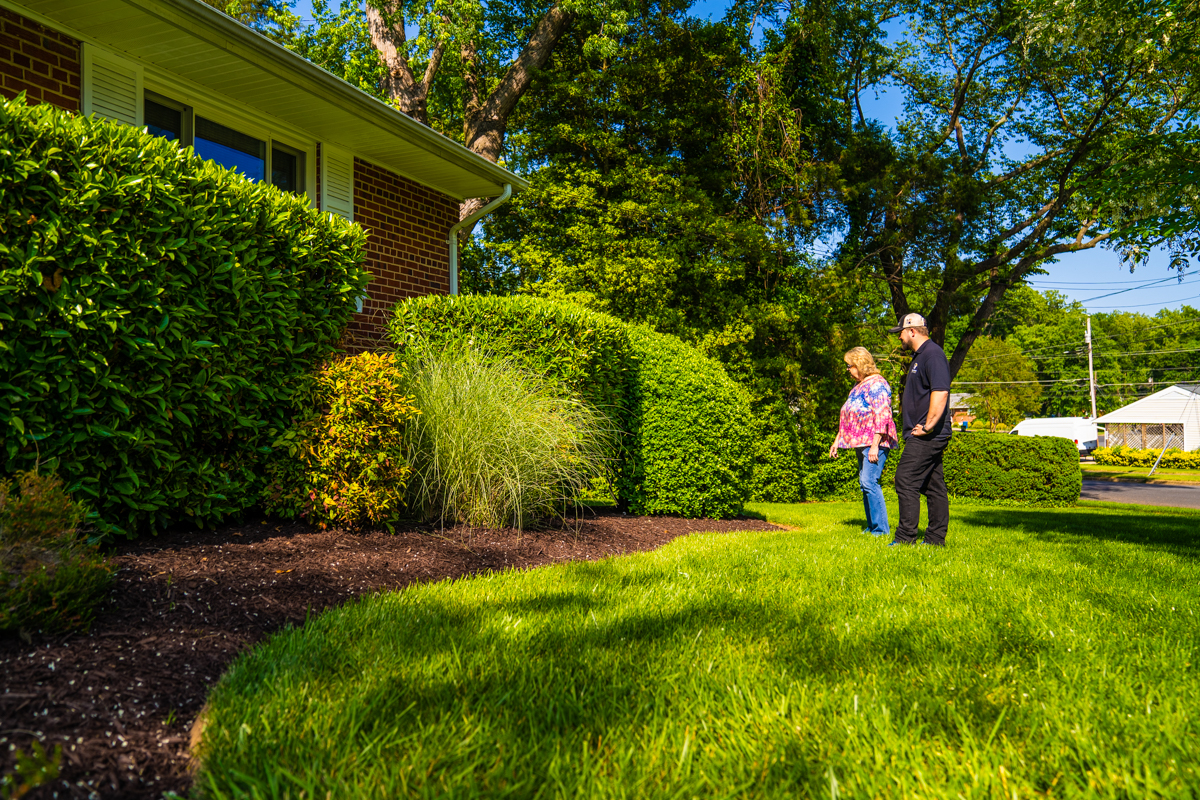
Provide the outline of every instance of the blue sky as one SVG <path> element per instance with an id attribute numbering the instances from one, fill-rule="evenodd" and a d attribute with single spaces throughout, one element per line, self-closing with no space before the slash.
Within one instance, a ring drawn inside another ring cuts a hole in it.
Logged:
<path id="1" fill-rule="evenodd" d="M 1187 275 L 1181 283 L 1172 278 L 1166 253 L 1153 252 L 1148 263 L 1139 267 L 1131 274 L 1128 266 L 1122 265 L 1118 254 L 1110 250 L 1098 248 L 1093 250 L 1062 255 L 1058 261 L 1045 267 L 1049 274 L 1035 277 L 1029 283 L 1039 290 L 1055 289 L 1073 300 L 1083 302 L 1090 312 L 1104 312 L 1119 310 L 1136 311 L 1151 315 L 1163 308 L 1177 309 L 1185 304 L 1200 308 L 1200 271 Z M 888 92 L 868 93 L 863 96 L 864 113 L 892 127 L 900 111 L 902 100 L 897 90 Z M 693 7 L 693 15 L 719 21 L 728 6 L 727 0 L 698 0 Z M 311 17 L 311 0 L 297 0 L 294 11 L 302 17 Z M 1122 291 L 1120 295 L 1103 297 L 1117 291 Z"/>

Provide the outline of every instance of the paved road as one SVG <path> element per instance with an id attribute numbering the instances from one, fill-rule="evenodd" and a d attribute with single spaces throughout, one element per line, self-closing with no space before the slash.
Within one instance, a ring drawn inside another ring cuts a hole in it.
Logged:
<path id="1" fill-rule="evenodd" d="M 1200 485 L 1192 484 L 1146 484 L 1083 480 L 1081 497 L 1085 499 L 1158 506 L 1200 509 Z"/>

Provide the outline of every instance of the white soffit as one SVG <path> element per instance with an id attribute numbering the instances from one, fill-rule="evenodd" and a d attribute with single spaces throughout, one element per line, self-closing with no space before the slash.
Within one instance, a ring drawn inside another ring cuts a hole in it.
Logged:
<path id="1" fill-rule="evenodd" d="M 310 133 L 318 141 L 332 143 L 370 161 L 458 199 L 497 196 L 506 182 L 516 190 L 527 188 L 528 182 L 368 95 L 198 0 L 11 0 L 4 4 L 19 10 L 25 8 L 84 38 L 140 61 L 146 67 L 185 78 Z"/>

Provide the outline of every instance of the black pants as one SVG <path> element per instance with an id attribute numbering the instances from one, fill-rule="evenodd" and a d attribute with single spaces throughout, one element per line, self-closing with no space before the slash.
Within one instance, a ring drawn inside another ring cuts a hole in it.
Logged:
<path id="1" fill-rule="evenodd" d="M 924 540 L 927 544 L 944 545 L 949 521 L 949 503 L 942 463 L 944 451 L 949 442 L 949 437 L 929 440 L 911 436 L 906 441 L 895 474 L 895 485 L 899 502 L 899 521 L 894 541 L 909 544 L 917 542 L 920 513 L 920 495 L 925 494 L 928 508 L 928 525 Z"/>

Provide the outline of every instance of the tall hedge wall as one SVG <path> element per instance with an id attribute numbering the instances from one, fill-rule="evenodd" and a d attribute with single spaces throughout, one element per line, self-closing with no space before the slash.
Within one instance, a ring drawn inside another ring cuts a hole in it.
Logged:
<path id="1" fill-rule="evenodd" d="M 389 326 L 389 338 L 404 353 L 419 356 L 468 345 L 498 358 L 511 358 L 541 374 L 560 381 L 605 414 L 623 434 L 614 460 L 618 498 L 634 513 L 727 516 L 738 513 L 746 500 L 752 423 L 746 393 L 728 377 L 721 366 L 675 338 L 633 327 L 612 317 L 569 304 L 528 297 L 459 296 L 414 298 L 398 305 Z"/>
<path id="2" fill-rule="evenodd" d="M 288 421 L 293 388 L 333 349 L 369 276 L 361 267 L 364 236 L 358 228 L 310 209 L 306 200 L 245 179 L 190 155 L 173 143 L 115 123 L 75 117 L 43 105 L 28 107 L 21 96 L 0 106 L 0 429 L 3 433 L 0 472 L 55 467 L 77 499 L 90 501 L 102 530 L 127 534 L 158 528 L 185 516 L 207 526 L 256 502 L 261 485 L 260 454 Z"/>
<path id="3" fill-rule="evenodd" d="M 972 498 L 1005 504 L 1053 507 L 1074 505 L 1079 499 L 1082 476 L 1077 449 L 1071 441 L 1057 437 L 1024 437 L 1005 434 L 964 433 L 953 436 L 944 456 L 943 467 L 949 492 L 953 497 Z M 857 462 L 852 451 L 845 451 L 835 460 L 824 459 L 810 466 L 803 479 L 807 500 L 858 499 L 861 495 L 857 480 Z M 885 490 L 893 487 L 896 466 L 903 450 L 902 446 L 889 454 L 882 482 Z"/>
<path id="4" fill-rule="evenodd" d="M 749 481 L 753 458 L 751 439 L 754 429 L 748 393 L 728 376 L 721 365 L 676 338 L 635 325 L 629 329 L 636 360 L 636 380 L 629 463 L 618 484 L 618 495 L 637 514 L 676 514 L 688 517 L 727 517 L 740 513 L 749 495 Z"/>

